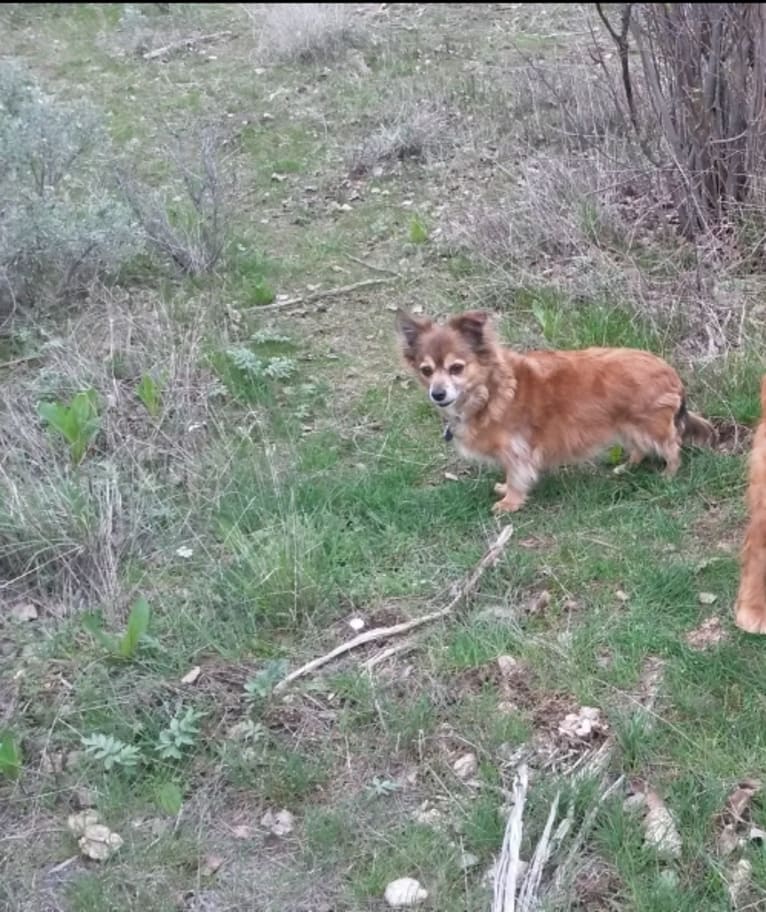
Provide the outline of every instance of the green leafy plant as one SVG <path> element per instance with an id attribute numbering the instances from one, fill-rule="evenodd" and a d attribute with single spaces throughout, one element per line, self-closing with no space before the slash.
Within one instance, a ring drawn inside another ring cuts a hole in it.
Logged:
<path id="1" fill-rule="evenodd" d="M 0 776 L 12 779 L 16 779 L 22 769 L 22 756 L 20 747 L 16 738 L 10 730 L 5 729 L 0 731 Z"/>
<path id="2" fill-rule="evenodd" d="M 249 297 L 252 304 L 256 306 L 265 306 L 270 304 L 276 299 L 276 294 L 273 288 L 265 280 L 261 279 L 254 284 L 251 288 Z"/>
<path id="3" fill-rule="evenodd" d="M 412 244 L 423 244 L 427 241 L 429 236 L 427 229 L 421 220 L 417 216 L 413 216 L 409 228 L 409 239 Z"/>
<path id="4" fill-rule="evenodd" d="M 267 698 L 272 691 L 274 687 L 286 674 L 287 664 L 286 660 L 279 659 L 268 662 L 266 666 L 253 678 L 246 682 L 244 689 L 245 689 L 246 697 L 251 700 L 262 700 Z"/>
<path id="5" fill-rule="evenodd" d="M 89 445 L 99 431 L 101 419 L 98 413 L 98 398 L 95 390 L 91 389 L 76 394 L 69 405 L 53 402 L 46 402 L 38 404 L 38 412 L 48 425 L 56 430 L 68 442 L 72 460 L 76 465 L 81 462 Z"/>
<path id="6" fill-rule="evenodd" d="M 144 374 L 141 379 L 136 390 L 137 396 L 143 404 L 152 418 L 156 418 L 159 414 L 161 407 L 162 382 L 154 379 L 150 374 Z"/>
<path id="7" fill-rule="evenodd" d="M 156 749 L 162 759 L 182 759 L 184 749 L 193 746 L 199 735 L 198 723 L 203 714 L 189 707 L 183 716 L 176 715 L 171 721 L 169 726 L 161 731 Z"/>
<path id="8" fill-rule="evenodd" d="M 397 783 L 390 780 L 380 778 L 376 776 L 368 786 L 366 790 L 369 797 L 374 798 L 386 797 L 394 793 L 399 787 Z"/>
<path id="9" fill-rule="evenodd" d="M 120 637 L 113 636 L 105 632 L 100 628 L 97 616 L 90 614 L 83 617 L 83 625 L 106 650 L 111 656 L 122 659 L 132 659 L 135 655 L 141 642 L 148 640 L 147 633 L 151 615 L 150 608 L 145 598 L 140 597 L 134 604 L 130 612 L 125 633 Z"/>
<path id="10" fill-rule="evenodd" d="M 138 748 L 127 744 L 112 736 L 96 733 L 81 739 L 86 753 L 94 759 L 100 762 L 107 771 L 116 766 L 131 768 L 137 764 L 141 756 Z"/>
<path id="11" fill-rule="evenodd" d="M 247 375 L 254 378 L 265 377 L 271 379 L 287 379 L 297 371 L 297 364 L 293 359 L 285 357 L 275 357 L 262 359 L 249 349 L 245 348 L 235 348 L 227 350 L 226 354 L 238 370 Z"/>
<path id="12" fill-rule="evenodd" d="M 181 790 L 176 783 L 168 781 L 163 783 L 157 788 L 156 797 L 157 806 L 166 814 L 174 816 L 180 812 L 183 802 L 183 795 Z"/>
<path id="13" fill-rule="evenodd" d="M 549 341 L 555 335 L 559 320 L 559 315 L 554 310 L 537 301 L 531 305 L 531 311 L 545 339 Z"/>

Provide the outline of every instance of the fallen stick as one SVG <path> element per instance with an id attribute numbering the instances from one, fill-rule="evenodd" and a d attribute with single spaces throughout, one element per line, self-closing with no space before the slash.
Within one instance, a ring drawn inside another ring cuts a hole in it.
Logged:
<path id="1" fill-rule="evenodd" d="M 223 31 L 215 33 L 188 38 L 170 43 L 162 47 L 146 52 L 142 55 L 144 60 L 153 60 L 186 48 L 191 48 L 198 44 L 209 43 L 224 38 L 230 37 L 234 34 L 230 31 Z"/>
<path id="2" fill-rule="evenodd" d="M 528 768 L 526 763 L 521 763 L 514 781 L 513 792 L 514 803 L 505 831 L 500 855 L 495 872 L 493 888 L 493 899 L 491 912 L 515 912 L 517 884 L 519 877 L 521 840 L 522 842 L 524 808 L 528 789 Z"/>
<path id="3" fill-rule="evenodd" d="M 303 304 L 308 304 L 318 300 L 329 298 L 339 297 L 354 291 L 386 284 L 390 284 L 399 280 L 399 276 L 390 276 L 364 280 L 354 283 L 325 290 L 321 290 L 305 295 L 301 295 L 266 305 L 257 305 L 246 309 L 260 312 Z"/>
<path id="4" fill-rule="evenodd" d="M 387 267 L 378 266 L 363 259 L 348 253 L 345 253 L 346 257 L 351 261 L 366 268 L 379 273 L 397 278 L 401 278 L 401 275 L 394 270 Z"/>
<path id="5" fill-rule="evenodd" d="M 383 650 L 364 662 L 362 667 L 369 672 L 375 667 L 394 655 L 414 649 L 415 643 L 411 641 L 406 641 L 395 645 L 391 646 Z"/>
<path id="6" fill-rule="evenodd" d="M 328 653 L 307 663 L 289 674 L 273 688 L 273 692 L 278 693 L 286 689 L 292 682 L 313 672 L 340 656 L 366 643 L 401 634 L 449 615 L 462 600 L 467 595 L 474 589 L 486 569 L 496 563 L 513 531 L 513 526 L 509 524 L 504 526 L 497 538 L 471 573 L 460 586 L 458 591 L 447 606 L 429 614 L 387 627 L 376 628 L 362 633 L 351 640 L 341 644 Z"/>
<path id="7" fill-rule="evenodd" d="M 544 830 L 535 850 L 529 866 L 526 870 L 518 898 L 519 912 L 532 912 L 539 907 L 539 897 L 538 893 L 544 867 L 547 863 L 552 849 L 551 840 L 551 835 L 558 808 L 561 793 L 557 793 L 552 803 Z"/>

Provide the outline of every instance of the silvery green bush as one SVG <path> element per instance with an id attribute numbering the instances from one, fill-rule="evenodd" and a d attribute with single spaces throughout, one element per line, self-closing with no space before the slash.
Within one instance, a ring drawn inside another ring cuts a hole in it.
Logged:
<path id="1" fill-rule="evenodd" d="M 102 118 L 85 103 L 61 102 L 45 94 L 21 66 L 12 62 L 0 62 L 0 313 L 16 305 L 66 299 L 95 278 L 111 274 L 140 250 L 143 242 L 130 210 L 113 191 L 114 160 Z"/>

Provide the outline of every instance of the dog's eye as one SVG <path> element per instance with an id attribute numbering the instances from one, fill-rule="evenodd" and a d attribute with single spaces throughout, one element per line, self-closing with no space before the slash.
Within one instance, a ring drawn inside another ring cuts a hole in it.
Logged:
<path id="1" fill-rule="evenodd" d="M 433 373 L 433 368 L 427 365 L 421 366 L 421 372 L 424 377 L 430 377 Z"/>
<path id="2" fill-rule="evenodd" d="M 449 369 L 449 373 L 453 375 L 458 375 L 462 373 L 464 369 L 464 365 L 461 363 L 456 363 L 451 365 Z"/>

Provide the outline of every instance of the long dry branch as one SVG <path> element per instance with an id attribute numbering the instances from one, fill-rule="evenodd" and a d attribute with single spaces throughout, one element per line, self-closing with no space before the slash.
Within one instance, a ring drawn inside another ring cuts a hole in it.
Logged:
<path id="1" fill-rule="evenodd" d="M 366 643 L 402 634 L 421 626 L 447 616 L 458 606 L 465 597 L 475 589 L 485 570 L 496 563 L 513 532 L 513 526 L 509 524 L 504 526 L 497 538 L 467 578 L 458 586 L 456 594 L 446 606 L 429 614 L 394 625 L 377 628 L 361 633 L 353 639 L 339 645 L 325 655 L 312 660 L 289 674 L 274 687 L 274 694 L 284 691 L 292 682 L 313 672 L 340 656 L 345 654 Z"/>
<path id="2" fill-rule="evenodd" d="M 257 305 L 251 310 L 263 311 L 283 308 L 303 304 L 308 304 L 318 300 L 339 297 L 351 292 L 380 285 L 391 284 L 401 278 L 398 276 L 384 277 L 364 280 L 347 285 L 313 292 L 309 294 L 297 296 L 266 305 Z"/>
<path id="3" fill-rule="evenodd" d="M 159 48 L 147 52 L 143 54 L 143 60 L 155 60 L 181 50 L 193 48 L 197 45 L 209 43 L 225 38 L 232 37 L 233 33 L 228 30 L 205 35 L 188 37 L 184 39 L 170 43 Z"/>

